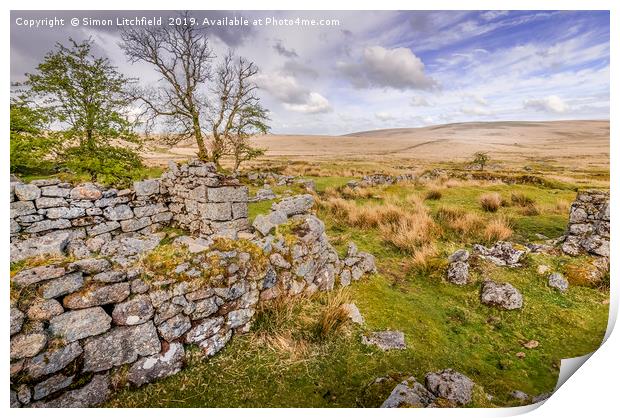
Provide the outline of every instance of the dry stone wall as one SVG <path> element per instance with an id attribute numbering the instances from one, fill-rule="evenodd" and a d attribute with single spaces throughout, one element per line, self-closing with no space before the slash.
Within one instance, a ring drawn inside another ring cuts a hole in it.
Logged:
<path id="1" fill-rule="evenodd" d="M 274 203 L 272 210 L 280 219 L 275 228 L 261 232 L 247 226 L 247 189 L 234 180 L 217 174 L 211 165 L 192 163 L 182 166 L 173 165 L 160 179 L 135 183 L 134 189 L 125 191 L 105 190 L 91 184 L 74 187 L 55 181 L 11 185 L 12 221 L 20 226 L 12 237 L 11 260 L 27 263 L 11 275 L 10 343 L 11 407 L 84 407 L 102 404 L 114 390 L 127 385 L 138 387 L 183 369 L 187 345 L 196 345 L 208 357 L 215 355 L 238 333 L 247 331 L 261 300 L 325 291 L 351 282 L 375 271 L 374 258 L 351 245 L 342 260 L 328 241 L 323 222 L 309 212 L 314 203 L 310 194 L 293 197 Z M 158 229 L 167 224 L 191 229 L 195 234 L 174 237 Z M 48 206 L 38 199 L 50 194 L 49 188 L 62 189 L 56 206 Z M 48 230 L 36 225 L 54 219 L 64 219 L 69 222 Z M 72 218 L 54 218 L 54 212 L 74 211 L 80 215 Z M 32 255 L 51 254 L 59 257 L 32 261 Z M 127 226 L 133 223 L 143 225 L 137 229 Z M 241 238 L 238 230 L 249 230 Z"/>
<path id="2" fill-rule="evenodd" d="M 579 192 L 576 199 L 572 204 L 570 210 L 568 229 L 562 248 L 564 252 L 570 255 L 578 255 L 584 253 L 588 253 L 599 256 L 605 257 L 609 257 L 610 253 L 609 241 L 610 235 L 610 218 L 609 193 L 598 190 L 584 190 Z"/>

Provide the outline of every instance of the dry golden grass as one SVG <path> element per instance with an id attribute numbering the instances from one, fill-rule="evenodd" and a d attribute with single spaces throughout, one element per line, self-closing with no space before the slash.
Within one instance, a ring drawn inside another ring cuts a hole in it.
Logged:
<path id="1" fill-rule="evenodd" d="M 519 213 L 523 215 L 524 216 L 535 216 L 539 215 L 541 211 L 540 211 L 539 207 L 535 204 L 534 204 L 523 206 L 519 209 Z"/>
<path id="2" fill-rule="evenodd" d="M 431 242 L 420 247 L 415 250 L 408 262 L 407 268 L 419 271 L 428 271 L 433 266 L 432 262 L 434 258 L 438 256 L 438 249 L 435 243 Z"/>
<path id="3" fill-rule="evenodd" d="M 511 202 L 516 205 L 519 206 L 523 207 L 532 206 L 536 203 L 535 202 L 534 200 L 523 193 L 517 193 L 513 192 L 512 194 L 511 192 Z"/>
<path id="4" fill-rule="evenodd" d="M 378 229 L 383 240 L 392 244 L 398 248 L 412 254 L 414 254 L 418 247 L 431 241 L 433 237 L 439 233 L 439 228 L 428 213 L 424 212 L 409 213 L 399 218 L 394 222 L 380 225 Z"/>
<path id="5" fill-rule="evenodd" d="M 464 210 L 442 206 L 437 210 L 437 218 L 441 223 L 462 236 L 469 238 L 478 236 L 484 227 L 485 223 L 485 218 L 474 212 L 468 212 Z"/>
<path id="6" fill-rule="evenodd" d="M 352 199 L 361 199 L 376 198 L 380 198 L 380 195 L 377 194 L 375 189 L 371 188 L 363 187 L 349 188 L 351 187 L 345 187 L 340 190 L 340 195 L 347 198 Z"/>
<path id="7" fill-rule="evenodd" d="M 441 199 L 442 195 L 441 191 L 437 189 L 431 189 L 426 193 L 425 198 L 427 200 L 437 200 Z"/>
<path id="8" fill-rule="evenodd" d="M 555 203 L 554 209 L 555 213 L 560 214 L 566 214 L 569 212 L 570 204 L 569 202 L 563 199 L 558 199 Z"/>
<path id="9" fill-rule="evenodd" d="M 484 239 L 488 242 L 492 242 L 500 240 L 506 240 L 511 236 L 513 232 L 509 225 L 509 222 L 505 218 L 501 217 L 497 217 L 488 222 L 484 229 L 483 234 Z"/>
<path id="10" fill-rule="evenodd" d="M 484 211 L 491 212 L 496 212 L 502 205 L 502 200 L 501 196 L 497 193 L 488 193 L 480 196 L 479 200 L 482 207 Z"/>
<path id="11" fill-rule="evenodd" d="M 344 305 L 351 302 L 350 294 L 347 289 L 340 289 L 342 290 L 327 293 L 327 300 L 325 305 L 320 314 L 314 330 L 314 339 L 321 341 L 325 340 L 341 331 L 349 321 L 349 316 L 348 311 Z"/>

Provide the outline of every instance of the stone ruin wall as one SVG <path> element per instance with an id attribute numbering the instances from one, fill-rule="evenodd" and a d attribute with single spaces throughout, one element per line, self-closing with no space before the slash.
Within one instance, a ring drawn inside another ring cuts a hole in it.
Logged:
<path id="1" fill-rule="evenodd" d="M 194 161 L 180 166 L 171 162 L 169 169 L 161 178 L 135 182 L 132 189 L 105 189 L 89 182 L 74 187 L 57 179 L 34 180 L 29 184 L 10 182 L 10 226 L 11 242 L 16 242 L 11 251 L 11 262 L 37 255 L 29 251 L 29 243 L 39 244 L 40 240 L 34 239 L 29 242 L 28 238 L 43 237 L 48 240 L 68 233 L 66 240 L 68 244 L 75 239 L 88 239 L 98 237 L 95 242 L 105 240 L 122 233 L 150 234 L 159 231 L 164 226 L 176 226 L 196 235 L 222 235 L 236 238 L 236 232 L 249 229 L 247 209 L 248 189 L 233 178 L 218 174 L 212 164 Z"/>
<path id="2" fill-rule="evenodd" d="M 575 256 L 580 254 L 587 253 L 608 258 L 610 255 L 610 248 L 609 244 L 610 236 L 610 217 L 609 192 L 597 190 L 584 190 L 579 192 L 576 199 L 572 204 L 570 208 L 569 221 L 566 236 L 561 249 L 567 254 Z"/>
<path id="3" fill-rule="evenodd" d="M 308 212 L 313 203 L 310 195 L 288 198 L 276 204 L 267 218 L 287 225 L 290 231 L 286 236 L 274 233 L 273 223 L 253 231 L 247 221 L 247 189 L 233 179 L 218 175 L 210 164 L 192 163 L 180 166 L 173 164 L 161 179 L 137 182 L 131 190 L 103 189 L 90 183 L 74 187 L 55 180 L 36 181 L 32 184 L 11 183 L 11 261 L 18 261 L 35 256 L 64 256 L 48 260 L 48 264 L 22 269 L 11 277 L 10 353 L 11 385 L 11 407 L 82 407 L 100 405 L 116 390 L 127 385 L 135 387 L 179 372 L 184 365 L 186 347 L 189 343 L 200 348 L 206 357 L 214 355 L 228 343 L 234 334 L 247 331 L 260 301 L 303 293 L 308 294 L 346 285 L 375 270 L 373 257 L 351 245 L 345 258 L 341 260 L 328 241 L 323 222 Z M 170 245 L 177 245 L 189 254 L 177 267 L 161 276 L 148 269 L 141 260 L 158 246 L 164 234 L 156 232 L 165 224 L 189 229 L 200 237 L 180 236 Z M 216 235 L 235 237 L 240 230 L 247 231 L 244 239 L 218 241 L 212 238 Z"/>

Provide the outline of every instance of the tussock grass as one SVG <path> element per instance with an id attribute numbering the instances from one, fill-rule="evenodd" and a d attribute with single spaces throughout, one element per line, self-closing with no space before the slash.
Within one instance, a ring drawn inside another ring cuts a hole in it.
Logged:
<path id="1" fill-rule="evenodd" d="M 502 205 L 502 196 L 497 193 L 487 193 L 489 194 L 484 194 L 480 197 L 479 201 L 481 206 L 484 211 L 491 212 L 496 212 Z"/>
<path id="2" fill-rule="evenodd" d="M 484 229 L 483 234 L 484 239 L 488 242 L 494 242 L 500 240 L 506 240 L 512 236 L 513 232 L 511 228 L 507 219 L 503 217 L 497 217 L 488 222 Z"/>
<path id="3" fill-rule="evenodd" d="M 428 191 L 425 196 L 425 200 L 437 200 L 441 199 L 442 195 L 441 191 L 437 189 L 432 189 Z"/>
<path id="4" fill-rule="evenodd" d="M 535 202 L 534 200 L 523 193 L 518 192 L 515 192 L 511 193 L 511 202 L 516 205 L 518 206 L 525 207 L 532 206 L 536 203 Z"/>

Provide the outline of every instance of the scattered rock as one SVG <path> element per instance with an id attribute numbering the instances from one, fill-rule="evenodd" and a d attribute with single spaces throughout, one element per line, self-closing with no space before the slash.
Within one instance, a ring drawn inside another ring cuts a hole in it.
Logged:
<path id="1" fill-rule="evenodd" d="M 537 268 L 537 272 L 538 274 L 543 275 L 550 271 L 551 269 L 551 267 L 547 265 L 539 265 Z"/>
<path id="2" fill-rule="evenodd" d="M 272 211 L 281 211 L 288 217 L 294 215 L 298 215 L 307 213 L 311 209 L 314 204 L 314 198 L 310 194 L 305 194 L 284 198 L 280 202 L 272 204 Z"/>
<path id="3" fill-rule="evenodd" d="M 382 403 L 381 408 L 421 408 L 426 407 L 435 401 L 435 396 L 429 391 L 413 377 L 409 377 L 395 387 L 387 399 Z"/>
<path id="4" fill-rule="evenodd" d="M 451 283 L 459 285 L 464 285 L 468 283 L 469 277 L 469 266 L 467 262 L 463 261 L 453 261 L 449 266 L 447 272 L 447 280 Z"/>
<path id="5" fill-rule="evenodd" d="M 343 306 L 352 322 L 359 324 L 363 324 L 364 322 L 363 316 L 361 314 L 357 306 L 353 303 L 348 303 L 350 304 L 344 304 Z"/>
<path id="6" fill-rule="evenodd" d="M 438 372 L 425 374 L 425 384 L 428 390 L 438 397 L 446 399 L 455 402 L 460 405 L 466 405 L 471 402 L 472 392 L 474 386 L 474 382 L 466 376 L 451 369 L 446 369 Z"/>
<path id="7" fill-rule="evenodd" d="M 552 288 L 556 289 L 563 293 L 564 292 L 568 289 L 569 285 L 568 281 L 564 278 L 562 274 L 556 272 L 551 274 L 550 274 L 548 278 L 548 286 Z"/>
<path id="8" fill-rule="evenodd" d="M 464 249 L 459 249 L 449 256 L 448 261 L 449 263 L 460 262 L 464 262 L 468 261 L 470 255 L 468 251 Z"/>
<path id="9" fill-rule="evenodd" d="M 252 224 L 253 228 L 260 232 L 263 236 L 267 236 L 271 231 L 279 225 L 287 222 L 287 217 L 286 213 L 282 211 L 277 210 L 273 211 L 266 215 L 257 215 L 255 219 Z"/>
<path id="10" fill-rule="evenodd" d="M 362 343 L 365 345 L 374 345 L 385 351 L 392 349 L 405 349 L 406 347 L 404 333 L 400 331 L 380 331 L 378 332 L 374 332 L 369 336 L 362 336 Z"/>
<path id="11" fill-rule="evenodd" d="M 523 401 L 527 401 L 529 399 L 529 395 L 524 392 L 517 390 L 514 391 L 510 393 L 510 395 L 513 398 L 525 402 Z"/>
<path id="12" fill-rule="evenodd" d="M 522 296 L 518 290 L 508 283 L 497 283 L 487 279 L 482 285 L 481 294 L 480 298 L 482 303 L 487 305 L 494 306 L 507 310 L 520 309 L 523 304 L 523 300 Z"/>
<path id="13" fill-rule="evenodd" d="M 498 241 L 493 247 L 487 248 L 481 245 L 477 244 L 474 245 L 474 250 L 483 258 L 499 266 L 504 266 L 515 267 L 520 266 L 519 261 L 525 252 L 523 251 L 514 249 L 511 243 L 502 241 Z"/>
<path id="14" fill-rule="evenodd" d="M 530 340 L 522 344 L 523 346 L 524 347 L 528 349 L 533 349 L 538 347 L 539 346 L 539 342 L 536 340 Z"/>

